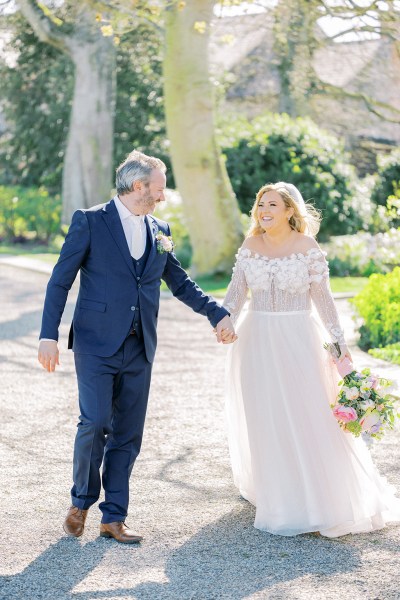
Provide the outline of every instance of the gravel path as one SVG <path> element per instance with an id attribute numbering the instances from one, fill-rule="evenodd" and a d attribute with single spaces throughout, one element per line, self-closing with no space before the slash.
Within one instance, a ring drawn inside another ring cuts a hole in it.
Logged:
<path id="1" fill-rule="evenodd" d="M 151 396 L 142 452 L 135 467 L 131 482 L 131 511 L 127 522 L 145 537 L 141 547 L 128 547 L 97 536 L 100 514 L 95 505 L 90 511 L 84 536 L 78 540 L 65 537 L 61 525 L 69 502 L 72 448 L 77 417 L 76 390 L 72 354 L 65 349 L 74 296 L 72 292 L 61 331 L 61 368 L 54 374 L 46 374 L 36 362 L 37 337 L 47 275 L 0 264 L 2 299 L 0 318 L 1 427 L 0 456 L 1 498 L 0 521 L 0 599 L 14 600 L 93 600 L 136 599 L 140 600 L 284 599 L 328 600 L 341 598 L 378 600 L 399 599 L 400 527 L 388 528 L 380 532 L 330 540 L 309 535 L 287 538 L 269 535 L 253 529 L 254 509 L 239 497 L 232 483 L 223 417 L 223 387 L 225 347 L 216 344 L 207 322 L 171 297 L 162 299 L 159 324 L 159 348 L 153 374 Z M 400 489 L 400 430 L 389 434 L 372 449 L 380 470 Z M 351 324 L 347 302 L 341 299 L 338 304 L 346 326 Z"/>

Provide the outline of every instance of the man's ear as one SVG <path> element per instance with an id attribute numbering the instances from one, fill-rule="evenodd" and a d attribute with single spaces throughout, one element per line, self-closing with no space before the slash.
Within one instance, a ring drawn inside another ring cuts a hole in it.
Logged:
<path id="1" fill-rule="evenodd" d="M 140 180 L 136 180 L 133 185 L 132 187 L 132 191 L 141 191 L 143 186 L 143 182 Z"/>

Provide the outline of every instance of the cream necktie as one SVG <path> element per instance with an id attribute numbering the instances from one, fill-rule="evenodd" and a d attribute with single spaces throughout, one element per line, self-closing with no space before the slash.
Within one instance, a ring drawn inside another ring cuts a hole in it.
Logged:
<path id="1" fill-rule="evenodd" d="M 144 224 L 142 216 L 131 215 L 132 227 L 131 250 L 131 254 L 134 259 L 137 260 L 143 255 L 144 251 L 143 236 L 143 232 L 142 228 Z"/>

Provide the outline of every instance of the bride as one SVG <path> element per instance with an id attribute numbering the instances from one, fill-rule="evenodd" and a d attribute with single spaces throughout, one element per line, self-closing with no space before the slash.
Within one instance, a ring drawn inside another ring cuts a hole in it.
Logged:
<path id="1" fill-rule="evenodd" d="M 306 204 L 295 185 L 281 182 L 264 186 L 259 190 L 252 211 L 252 224 L 238 255 L 224 304 L 234 320 L 238 319 L 250 288 L 251 296 L 249 308 L 240 319 L 237 329 L 238 340 L 229 347 L 227 366 L 227 411 L 228 434 L 234 481 L 242 496 L 256 506 L 255 528 L 286 536 L 317 531 L 329 537 L 380 529 L 389 521 L 400 521 L 400 501 L 384 478 L 379 475 L 363 440 L 341 430 L 329 407 L 338 393 L 338 375 L 327 352 L 322 348 L 328 332 L 331 341 L 340 344 L 341 355 L 351 358 L 345 342 L 330 289 L 327 262 L 314 237 L 319 227 L 319 214 Z M 316 319 L 311 310 L 313 303 L 321 320 Z"/>

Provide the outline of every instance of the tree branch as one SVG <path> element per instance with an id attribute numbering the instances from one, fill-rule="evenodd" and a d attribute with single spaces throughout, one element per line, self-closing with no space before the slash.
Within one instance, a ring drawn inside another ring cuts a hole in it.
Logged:
<path id="1" fill-rule="evenodd" d="M 67 43 L 68 37 L 60 32 L 57 26 L 53 24 L 51 20 L 45 15 L 35 0 L 18 0 L 18 4 L 21 12 L 31 26 L 35 33 L 41 41 L 52 45 L 60 50 L 69 54 L 69 48 Z"/>
<path id="2" fill-rule="evenodd" d="M 351 92 L 340 87 L 327 83 L 321 82 L 321 86 L 319 90 L 316 90 L 316 93 L 320 93 L 342 98 L 344 97 L 363 102 L 369 111 L 379 117 L 379 118 L 388 122 L 399 124 L 400 122 L 400 110 L 389 104 L 379 101 L 359 92 Z M 380 108 L 386 110 L 399 116 L 396 118 L 391 118 L 377 109 Z"/>

